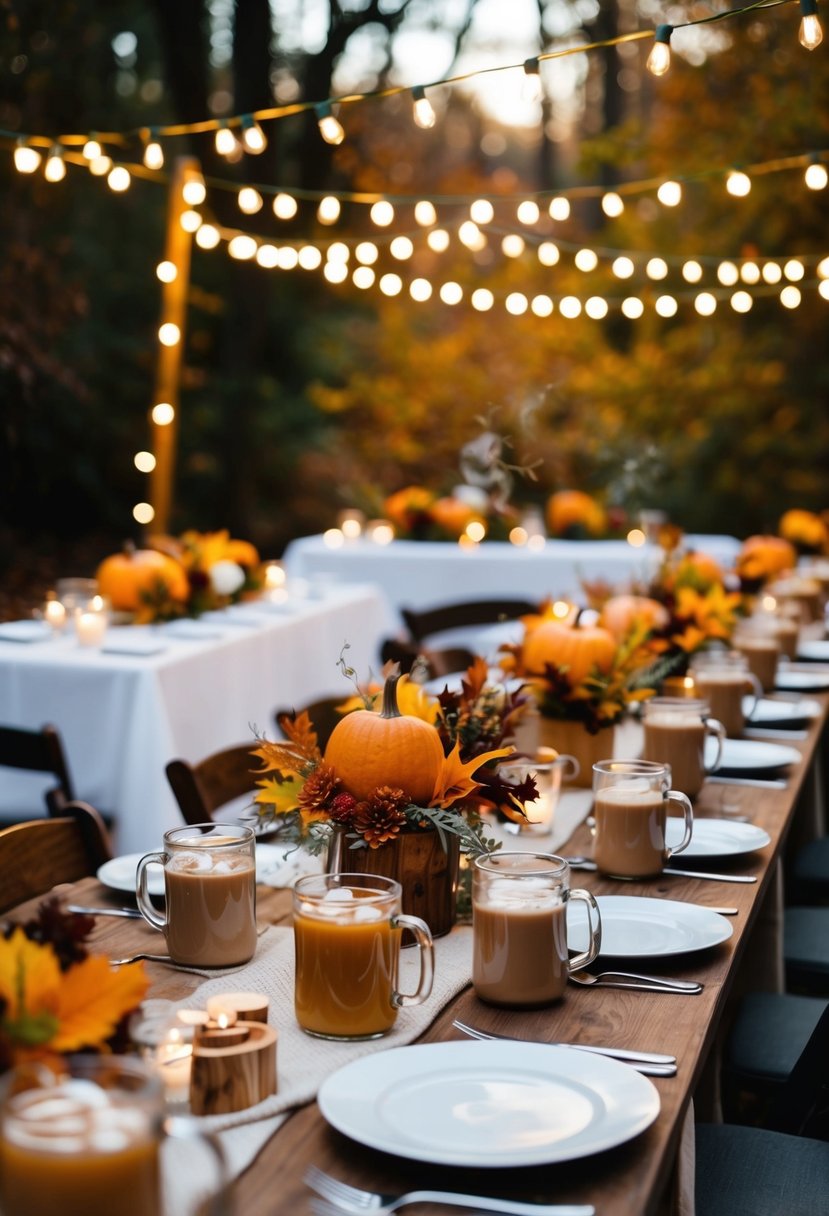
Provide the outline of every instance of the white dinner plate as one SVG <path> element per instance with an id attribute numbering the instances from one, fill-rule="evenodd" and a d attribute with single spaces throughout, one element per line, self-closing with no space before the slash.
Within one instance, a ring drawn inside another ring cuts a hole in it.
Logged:
<path id="1" fill-rule="evenodd" d="M 770 837 L 767 832 L 753 824 L 723 819 L 705 818 L 694 818 L 692 839 L 687 848 L 677 855 L 679 859 L 725 857 L 747 853 L 764 847 L 770 843 Z M 666 827 L 666 840 L 669 847 L 674 847 L 680 843 L 684 832 L 684 819 L 669 817 Z"/>
<path id="2" fill-rule="evenodd" d="M 807 641 L 803 640 L 798 646 L 797 659 L 815 662 L 829 662 L 829 640 L 815 640 Z"/>
<path id="3" fill-rule="evenodd" d="M 270 886 L 289 886 L 300 874 L 318 872 L 321 868 L 321 861 L 299 848 L 291 853 L 292 845 L 280 846 L 256 843 L 256 871 L 257 881 Z M 97 871 L 97 877 L 106 887 L 135 894 L 136 884 L 136 868 L 143 853 L 134 853 L 116 857 L 104 863 Z M 164 881 L 161 869 L 157 866 L 151 866 L 148 872 L 148 889 L 151 896 L 164 896 Z"/>
<path id="4" fill-rule="evenodd" d="M 784 667 L 778 669 L 774 686 L 781 691 L 810 692 L 822 691 L 829 689 L 829 668 L 823 668 L 811 670 L 799 670 Z"/>
<path id="5" fill-rule="evenodd" d="M 795 748 L 763 741 L 735 739 L 728 738 L 724 740 L 721 763 L 716 773 L 753 772 L 778 769 L 802 761 L 801 753 Z M 706 766 L 710 769 L 716 757 L 717 740 L 708 738 L 705 745 L 705 754 Z"/>
<path id="6" fill-rule="evenodd" d="M 804 699 L 788 701 L 763 698 L 758 701 L 753 713 L 750 713 L 754 698 L 748 697 L 744 699 L 743 707 L 747 725 L 752 727 L 761 726 L 788 727 L 795 728 L 803 725 L 820 714 L 820 705 L 816 700 Z"/>
<path id="7" fill-rule="evenodd" d="M 50 640 L 54 635 L 51 626 L 46 622 L 33 619 L 24 619 L 5 622 L 0 625 L 0 640 L 29 643 Z"/>
<path id="8" fill-rule="evenodd" d="M 602 928 L 601 955 L 635 958 L 662 957 L 691 952 L 720 944 L 732 935 L 733 927 L 725 917 L 701 906 L 673 900 L 632 896 L 599 896 L 597 900 L 601 916 Z M 568 948 L 580 952 L 588 948 L 587 907 L 581 901 L 568 904 Z"/>
<path id="9" fill-rule="evenodd" d="M 645 1130 L 659 1116 L 660 1098 L 652 1082 L 629 1066 L 609 1058 L 546 1044 L 509 1042 L 444 1042 L 387 1049 L 355 1060 L 328 1076 L 318 1092 L 318 1107 L 330 1125 L 363 1145 L 410 1159 L 465 1168 L 497 1168 L 540 1165 L 584 1157 L 624 1143 Z"/>

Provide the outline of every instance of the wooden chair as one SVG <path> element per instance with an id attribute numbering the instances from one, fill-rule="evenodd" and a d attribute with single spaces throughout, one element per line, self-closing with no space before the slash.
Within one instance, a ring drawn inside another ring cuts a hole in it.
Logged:
<path id="1" fill-rule="evenodd" d="M 826 1116 L 827 1087 L 829 1083 L 829 1007 L 820 1017 L 769 1112 L 766 1128 L 734 1124 L 698 1125 L 695 1129 L 696 1216 L 794 1216 L 811 1216 L 826 1209 L 826 1197 L 829 1192 L 829 1133 Z"/>
<path id="2" fill-rule="evenodd" d="M 252 798 L 255 787 L 258 762 L 252 754 L 256 741 L 223 749 L 193 764 L 181 759 L 172 760 L 165 768 L 167 777 L 185 822 L 192 825 L 210 822 L 217 811 L 233 801 L 248 795 Z"/>
<path id="3" fill-rule="evenodd" d="M 337 708 L 350 698 L 347 690 L 340 695 L 321 699 L 303 706 L 287 709 L 279 709 L 275 711 L 274 718 L 277 728 L 282 733 L 279 724 L 279 717 L 284 714 L 298 713 L 304 710 L 308 713 L 317 735 L 319 748 L 323 751 L 334 728 L 343 716 Z"/>
<path id="4" fill-rule="evenodd" d="M 380 653 L 382 662 L 397 662 L 403 672 L 409 672 L 417 658 L 423 659 L 426 665 L 427 679 L 434 679 L 454 673 L 466 671 L 475 658 L 474 651 L 464 647 L 431 648 L 394 638 L 388 638 L 381 645 Z"/>
<path id="5" fill-rule="evenodd" d="M 31 820 L 0 830 L 0 912 L 47 892 L 58 883 L 73 882 L 96 873 L 100 866 L 113 855 L 104 823 L 97 811 L 86 803 L 73 801 L 63 806 L 60 816 Z"/>
<path id="6" fill-rule="evenodd" d="M 62 814 L 66 804 L 74 799 L 74 791 L 60 735 L 55 727 L 47 724 L 39 730 L 27 729 L 9 726 L 0 726 L 0 768 L 5 767 L 52 775 L 56 784 L 45 793 L 46 807 L 50 815 Z"/>
<path id="7" fill-rule="evenodd" d="M 444 605 L 425 610 L 401 608 L 401 613 L 412 640 L 417 642 L 441 632 L 472 626 L 494 624 L 539 612 L 538 602 L 521 599 L 471 601 Z"/>

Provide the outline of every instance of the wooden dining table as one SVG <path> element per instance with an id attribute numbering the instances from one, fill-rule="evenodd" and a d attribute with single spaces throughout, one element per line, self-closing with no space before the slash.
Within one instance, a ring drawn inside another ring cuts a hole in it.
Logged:
<path id="1" fill-rule="evenodd" d="M 393 1192 L 424 1186 L 532 1201 L 592 1203 L 598 1216 L 654 1216 L 675 1210 L 677 1162 L 681 1144 L 688 1167 L 693 1116 L 706 1117 L 715 1108 L 711 1098 L 718 1043 L 729 1022 L 731 998 L 741 990 L 741 977 L 754 952 L 767 953 L 758 941 L 778 892 L 780 865 L 788 834 L 820 777 L 829 694 L 820 694 L 820 713 L 803 732 L 792 732 L 792 746 L 802 753 L 802 763 L 790 767 L 785 786 L 706 783 L 696 804 L 697 816 L 721 816 L 725 791 L 740 801 L 740 813 L 771 836 L 765 849 L 698 866 L 728 876 L 755 876 L 754 884 L 667 875 L 645 882 L 618 883 L 593 873 L 575 873 L 572 881 L 599 896 L 620 894 L 683 901 L 708 907 L 732 906 L 733 936 L 718 946 L 666 959 L 628 960 L 628 968 L 702 982 L 704 988 L 698 996 L 569 986 L 563 1001 L 541 1010 L 513 1011 L 486 1005 L 467 987 L 441 1011 L 418 1042 L 428 1043 L 465 1038 L 451 1025 L 454 1018 L 519 1039 L 604 1045 L 675 1054 L 678 1064 L 677 1076 L 654 1079 L 662 1107 L 654 1123 L 632 1140 L 583 1159 L 548 1165 L 505 1169 L 462 1169 L 396 1157 L 356 1143 L 327 1124 L 314 1102 L 295 1110 L 234 1185 L 235 1212 L 255 1216 L 308 1212 L 310 1193 L 302 1178 L 310 1162 L 358 1186 Z M 141 921 L 99 916 L 93 932 L 92 947 L 113 957 L 159 948 L 158 935 Z M 152 997 L 182 999 L 204 981 L 201 977 L 148 962 Z M 289 924 L 291 891 L 264 887 L 258 889 L 258 918 L 262 924 Z M 73 901 L 105 908 L 124 899 L 90 877 L 59 890 Z M 560 851 L 566 854 L 589 852 L 589 832 L 583 824 Z M 11 919 L 21 919 L 38 905 L 36 900 L 13 911 Z M 293 1010 L 274 1010 L 276 1021 L 293 1017 Z M 421 1209 L 433 1214 L 450 1209 L 431 1204 Z"/>

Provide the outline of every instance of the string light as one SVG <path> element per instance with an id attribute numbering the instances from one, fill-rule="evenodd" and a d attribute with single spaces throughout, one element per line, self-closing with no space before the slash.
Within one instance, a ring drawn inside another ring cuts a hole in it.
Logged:
<path id="1" fill-rule="evenodd" d="M 425 130 L 431 129 L 436 124 L 436 114 L 431 102 L 427 97 L 423 86 L 417 86 L 412 89 L 413 105 L 413 118 L 416 125 Z"/>
<path id="2" fill-rule="evenodd" d="M 197 211 L 190 209 L 182 212 L 179 220 L 181 228 L 186 232 L 191 233 L 196 233 L 201 226 L 202 222 L 201 216 Z"/>
<path id="3" fill-rule="evenodd" d="M 522 84 L 522 97 L 526 102 L 535 103 L 540 102 L 543 97 L 543 87 L 540 74 L 540 63 L 538 58 L 529 58 L 523 63 L 524 78 Z"/>
<path id="4" fill-rule="evenodd" d="M 255 257 L 257 250 L 257 242 L 252 238 L 243 234 L 239 234 L 231 239 L 228 243 L 227 248 L 228 254 L 236 260 L 243 261 L 250 260 Z"/>
<path id="5" fill-rule="evenodd" d="M 790 259 L 785 264 L 783 268 L 783 274 L 790 282 L 796 282 L 803 279 L 805 271 L 802 263 L 796 259 Z"/>
<path id="6" fill-rule="evenodd" d="M 823 37 L 822 28 L 817 13 L 817 5 L 816 0 L 800 0 L 801 18 L 799 30 L 799 42 L 805 49 L 812 50 L 821 44 Z"/>
<path id="7" fill-rule="evenodd" d="M 347 244 L 343 242 L 334 242 L 329 247 L 327 253 L 328 260 L 334 262 L 348 262 L 350 259 L 350 250 Z"/>
<path id="8" fill-rule="evenodd" d="M 116 193 L 122 193 L 129 189 L 131 182 L 131 177 L 129 171 L 123 166 L 118 165 L 112 168 L 107 177 L 107 182 L 111 190 Z"/>
<path id="9" fill-rule="evenodd" d="M 552 242 L 546 241 L 539 245 L 537 252 L 538 259 L 541 264 L 548 267 L 556 265 L 560 259 L 560 252 L 558 246 Z"/>
<path id="10" fill-rule="evenodd" d="M 371 242 L 360 242 L 355 249 L 355 256 L 358 261 L 364 264 L 369 265 L 374 264 L 378 259 L 379 255 L 379 251 L 376 245 Z"/>
<path id="11" fill-rule="evenodd" d="M 138 451 L 134 457 L 134 464 L 137 470 L 144 473 L 152 472 L 156 465 L 156 458 L 151 452 L 145 451 Z"/>
<path id="12" fill-rule="evenodd" d="M 479 288 L 472 293 L 470 300 L 472 306 L 476 311 L 483 312 L 491 310 L 494 305 L 494 295 L 489 289 Z"/>
<path id="13" fill-rule="evenodd" d="M 571 209 L 569 200 L 562 196 L 557 196 L 552 199 L 549 204 L 548 213 L 553 220 L 560 222 L 567 220 L 569 218 Z"/>
<path id="14" fill-rule="evenodd" d="M 262 197 L 258 191 L 252 187 L 247 186 L 240 189 L 237 200 L 240 210 L 245 214 L 251 215 L 256 213 L 263 207 L 263 201 Z"/>
<path id="15" fill-rule="evenodd" d="M 724 286 L 732 286 L 738 282 L 740 275 L 738 268 L 733 262 L 725 261 L 719 264 L 717 271 L 717 276 L 720 283 Z"/>
<path id="16" fill-rule="evenodd" d="M 426 278 L 416 278 L 410 283 L 409 292 L 412 299 L 418 302 L 424 302 L 431 298 L 433 291 L 432 285 Z"/>
<path id="17" fill-rule="evenodd" d="M 146 502 L 140 502 L 134 505 L 132 514 L 136 522 L 143 526 L 145 526 L 152 522 L 155 516 L 155 511 L 151 504 Z"/>
<path id="18" fill-rule="evenodd" d="M 28 145 L 22 138 L 17 141 L 14 152 L 14 164 L 17 171 L 23 174 L 30 174 L 35 172 L 40 165 L 42 157 L 38 150 Z"/>
<path id="19" fill-rule="evenodd" d="M 319 130 L 324 141 L 335 146 L 343 142 L 345 135 L 345 131 L 338 119 L 333 113 L 332 107 L 330 102 L 319 103 L 315 108 Z"/>
<path id="20" fill-rule="evenodd" d="M 226 158 L 232 158 L 238 151 L 238 142 L 235 133 L 224 121 L 218 128 L 215 135 L 214 140 L 215 149 L 218 154 Z"/>
<path id="21" fill-rule="evenodd" d="M 91 136 L 84 144 L 82 151 L 82 155 L 87 161 L 91 162 L 99 158 L 103 155 L 102 147 L 98 140 Z"/>
<path id="22" fill-rule="evenodd" d="M 439 291 L 440 299 L 446 304 L 452 306 L 459 304 L 463 298 L 463 289 L 459 283 L 452 281 L 443 283 Z"/>
<path id="23" fill-rule="evenodd" d="M 162 145 L 154 135 L 152 131 L 148 130 L 141 133 L 144 140 L 143 162 L 146 168 L 155 171 L 160 170 L 164 164 L 164 153 Z"/>
<path id="24" fill-rule="evenodd" d="M 370 217 L 373 223 L 379 227 L 387 227 L 393 223 L 395 215 L 394 208 L 392 204 L 386 200 L 379 200 L 373 204 L 370 210 Z"/>
<path id="25" fill-rule="evenodd" d="M 799 306 L 801 302 L 801 293 L 799 289 L 792 285 L 788 285 L 781 290 L 780 295 L 780 301 L 783 306 L 789 309 L 793 309 Z"/>
<path id="26" fill-rule="evenodd" d="M 297 268 L 299 264 L 299 254 L 297 250 L 290 246 L 284 246 L 277 249 L 277 267 L 281 270 L 289 271 Z M 322 260 L 320 255 L 320 264 Z"/>
<path id="27" fill-rule="evenodd" d="M 601 206 L 604 213 L 609 218 L 615 218 L 621 215 L 624 211 L 624 202 L 619 194 L 611 191 L 603 195 L 601 201 Z"/>
<path id="28" fill-rule="evenodd" d="M 765 282 L 771 285 L 779 283 L 783 275 L 782 268 L 776 262 L 766 262 L 762 268 L 762 277 Z"/>
<path id="29" fill-rule="evenodd" d="M 503 254 L 510 258 L 517 258 L 521 256 L 524 251 L 526 244 L 523 237 L 516 233 L 508 234 L 502 239 L 501 246 Z"/>
<path id="30" fill-rule="evenodd" d="M 519 204 L 516 214 L 518 222 L 530 226 L 538 223 L 540 216 L 540 210 L 537 203 L 533 200 L 524 200 Z"/>
<path id="31" fill-rule="evenodd" d="M 623 315 L 629 319 L 639 319 L 643 314 L 644 310 L 644 306 L 641 300 L 637 297 L 627 297 L 622 301 L 621 308 Z"/>
<path id="32" fill-rule="evenodd" d="M 210 224 L 202 224 L 196 232 L 195 237 L 196 244 L 202 249 L 207 250 L 215 248 L 220 242 L 221 238 L 218 229 L 214 226 Z"/>
<path id="33" fill-rule="evenodd" d="M 175 410 L 171 403 L 162 402 L 157 404 L 152 408 L 151 415 L 152 422 L 158 426 L 166 426 L 171 424 L 175 417 Z"/>
<path id="34" fill-rule="evenodd" d="M 430 227 L 437 222 L 437 213 L 433 204 L 427 200 L 419 200 L 416 204 L 414 210 L 414 217 L 417 224 L 423 227 Z"/>
<path id="35" fill-rule="evenodd" d="M 646 273 L 649 278 L 655 281 L 659 281 L 667 277 L 669 270 L 667 263 L 662 257 L 654 257 L 649 259 L 646 265 Z"/>
<path id="36" fill-rule="evenodd" d="M 542 293 L 535 296 L 531 303 L 532 312 L 539 317 L 546 317 L 551 315 L 554 309 L 553 300 L 547 295 Z"/>
<path id="37" fill-rule="evenodd" d="M 178 275 L 178 271 L 174 262 L 165 259 L 156 266 L 156 275 L 159 280 L 164 283 L 169 283 L 174 282 Z"/>
<path id="38" fill-rule="evenodd" d="M 568 319 L 574 319 L 579 316 L 582 310 L 581 302 L 578 298 L 571 296 L 564 296 L 560 302 L 559 307 L 559 311 L 561 315 Z"/>
<path id="39" fill-rule="evenodd" d="M 577 251 L 574 258 L 576 268 L 585 273 L 590 272 L 595 269 L 598 264 L 598 256 L 592 249 L 584 248 Z"/>
<path id="40" fill-rule="evenodd" d="M 303 246 L 298 253 L 298 263 L 301 268 L 307 270 L 314 270 L 318 268 L 322 261 L 322 256 L 320 250 L 314 246 Z"/>
<path id="41" fill-rule="evenodd" d="M 399 236 L 394 238 L 389 247 L 390 254 L 397 260 L 402 261 L 410 259 L 414 252 L 414 246 L 410 238 L 403 236 Z"/>
<path id="42" fill-rule="evenodd" d="M 623 279 L 629 278 L 634 274 L 635 268 L 633 260 L 626 256 L 619 256 L 612 261 L 611 269 L 612 273 L 618 278 Z"/>
<path id="43" fill-rule="evenodd" d="M 64 179 L 66 175 L 66 166 L 63 156 L 63 152 L 59 145 L 55 144 L 49 151 L 44 168 L 44 176 L 47 181 L 54 183 L 58 182 Z"/>
<path id="44" fill-rule="evenodd" d="M 459 227 L 458 232 L 459 240 L 469 249 L 474 252 L 478 252 L 485 248 L 487 244 L 487 239 L 485 235 L 471 219 L 463 222 Z"/>
<path id="45" fill-rule="evenodd" d="M 663 294 L 656 299 L 654 307 L 658 315 L 666 319 L 675 316 L 678 310 L 678 302 L 672 295 Z"/>
<path id="46" fill-rule="evenodd" d="M 267 141 L 261 126 L 249 113 L 243 116 L 241 122 L 241 142 L 245 150 L 254 155 L 258 155 L 264 152 L 267 146 Z"/>
<path id="47" fill-rule="evenodd" d="M 682 188 L 679 182 L 673 181 L 666 181 L 660 185 L 657 191 L 657 198 L 664 206 L 671 207 L 677 206 L 682 201 Z"/>
<path id="48" fill-rule="evenodd" d="M 339 200 L 333 196 L 326 196 L 320 200 L 317 211 L 317 218 L 320 223 L 327 225 L 332 225 L 338 220 L 341 212 L 341 206 Z"/>
<path id="49" fill-rule="evenodd" d="M 97 177 L 107 176 L 112 166 L 112 160 L 107 154 L 102 154 L 90 161 L 88 166 L 90 174 Z"/>
<path id="50" fill-rule="evenodd" d="M 196 173 L 185 182 L 182 189 L 182 195 L 183 201 L 192 207 L 201 205 L 206 200 L 206 188 L 204 180 L 200 173 Z"/>
<path id="51" fill-rule="evenodd" d="M 753 300 L 750 293 L 742 290 L 736 292 L 731 296 L 730 303 L 733 310 L 741 314 L 744 314 L 750 311 L 753 305 Z"/>
<path id="52" fill-rule="evenodd" d="M 257 264 L 265 269 L 272 269 L 277 267 L 279 263 L 279 252 L 278 248 L 271 244 L 263 244 L 258 247 L 255 257 Z"/>
<path id="53" fill-rule="evenodd" d="M 647 70 L 656 77 L 666 74 L 670 67 L 671 59 L 670 42 L 674 27 L 669 24 L 660 24 L 655 30 L 655 40 L 646 63 Z"/>
<path id="54" fill-rule="evenodd" d="M 690 283 L 695 283 L 700 281 L 703 276 L 703 270 L 698 261 L 690 260 L 684 263 L 682 267 L 682 274 L 684 279 Z"/>
<path id="55" fill-rule="evenodd" d="M 740 277 L 745 284 L 754 285 L 760 281 L 761 275 L 760 269 L 756 262 L 747 259 L 740 267 Z"/>
<path id="56" fill-rule="evenodd" d="M 273 198 L 272 209 L 275 217 L 281 220 L 289 220 L 296 216 L 298 209 L 298 203 L 294 197 L 285 193 L 280 192 Z"/>
<path id="57" fill-rule="evenodd" d="M 587 299 L 585 306 L 585 313 L 592 319 L 601 320 L 607 315 L 609 308 L 607 301 L 602 297 L 594 296 Z"/>
<path id="58" fill-rule="evenodd" d="M 365 266 L 358 266 L 352 274 L 352 281 L 359 289 L 364 290 L 371 288 L 374 284 L 376 276 L 372 268 Z"/>
<path id="59" fill-rule="evenodd" d="M 379 285 L 381 292 L 386 295 L 392 297 L 398 295 L 402 289 L 402 279 L 398 275 L 391 273 L 387 273 L 380 278 Z"/>
<path id="60" fill-rule="evenodd" d="M 735 197 L 745 197 L 750 193 L 751 187 L 751 181 L 747 174 L 741 171 L 735 170 L 731 170 L 728 175 L 726 181 L 726 188 L 729 194 Z"/>
<path id="61" fill-rule="evenodd" d="M 826 168 L 822 163 L 816 161 L 807 166 L 804 176 L 804 181 L 807 188 L 814 191 L 820 190 L 824 189 L 829 181 L 829 175 Z"/>
<path id="62" fill-rule="evenodd" d="M 450 243 L 450 237 L 448 232 L 444 229 L 435 228 L 430 231 L 427 236 L 427 244 L 433 252 L 441 253 L 446 251 Z"/>
<path id="63" fill-rule="evenodd" d="M 698 314 L 705 317 L 713 315 L 717 307 L 717 300 L 713 294 L 706 292 L 702 292 L 694 299 L 694 307 Z"/>

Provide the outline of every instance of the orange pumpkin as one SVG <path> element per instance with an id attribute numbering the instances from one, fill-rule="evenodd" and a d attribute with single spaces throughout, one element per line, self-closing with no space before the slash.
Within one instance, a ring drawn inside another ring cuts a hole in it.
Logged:
<path id="1" fill-rule="evenodd" d="M 227 540 L 225 555 L 225 559 L 251 569 L 259 565 L 259 553 L 253 544 L 245 540 L 231 539 Z"/>
<path id="2" fill-rule="evenodd" d="M 430 514 L 434 523 L 450 535 L 458 537 L 464 532 L 469 523 L 475 520 L 481 520 L 481 516 L 471 507 L 460 499 L 452 497 L 444 497 L 435 501 L 430 508 Z"/>
<path id="3" fill-rule="evenodd" d="M 377 788 L 384 785 L 402 789 L 415 805 L 429 806 L 444 764 L 444 753 L 437 730 L 422 719 L 401 714 L 397 702 L 397 683 L 400 677 L 398 672 L 386 678 L 381 711 L 356 710 L 348 714 L 335 726 L 325 749 L 324 759 L 341 780 L 343 787 L 359 801 L 369 799 Z"/>
<path id="4" fill-rule="evenodd" d="M 664 605 L 649 597 L 630 595 L 618 595 L 608 599 L 601 610 L 600 624 L 611 633 L 619 643 L 628 635 L 634 625 L 641 625 L 650 630 L 663 628 L 669 623 L 669 615 Z"/>
<path id="5" fill-rule="evenodd" d="M 571 626 L 555 621 L 544 621 L 528 633 L 523 648 L 523 666 L 528 674 L 542 675 L 547 663 L 566 669 L 565 673 L 572 686 L 580 684 L 596 667 L 604 674 L 610 671 L 616 655 L 617 645 L 615 638 L 607 629 L 597 626 L 583 627 Z"/>
<path id="6" fill-rule="evenodd" d="M 580 528 L 590 536 L 601 536 L 607 529 L 607 517 L 604 508 L 588 494 L 575 490 L 565 490 L 553 493 L 547 501 L 546 512 L 548 528 L 552 536 L 562 536 L 574 528 Z"/>
<path id="7" fill-rule="evenodd" d="M 691 551 L 681 557 L 673 573 L 666 581 L 676 587 L 689 586 L 700 591 L 704 591 L 717 584 L 723 584 L 723 572 L 718 562 L 710 555 L 697 551 Z"/>
<path id="8" fill-rule="evenodd" d="M 189 596 L 189 584 L 186 573 L 180 564 L 173 558 L 159 551 L 126 548 L 123 552 L 109 556 L 100 565 L 96 573 L 99 593 L 110 600 L 113 608 L 118 611 L 133 612 L 138 611 L 142 605 L 143 596 L 153 596 L 161 583 L 168 598 L 177 602 L 184 602 Z"/>

